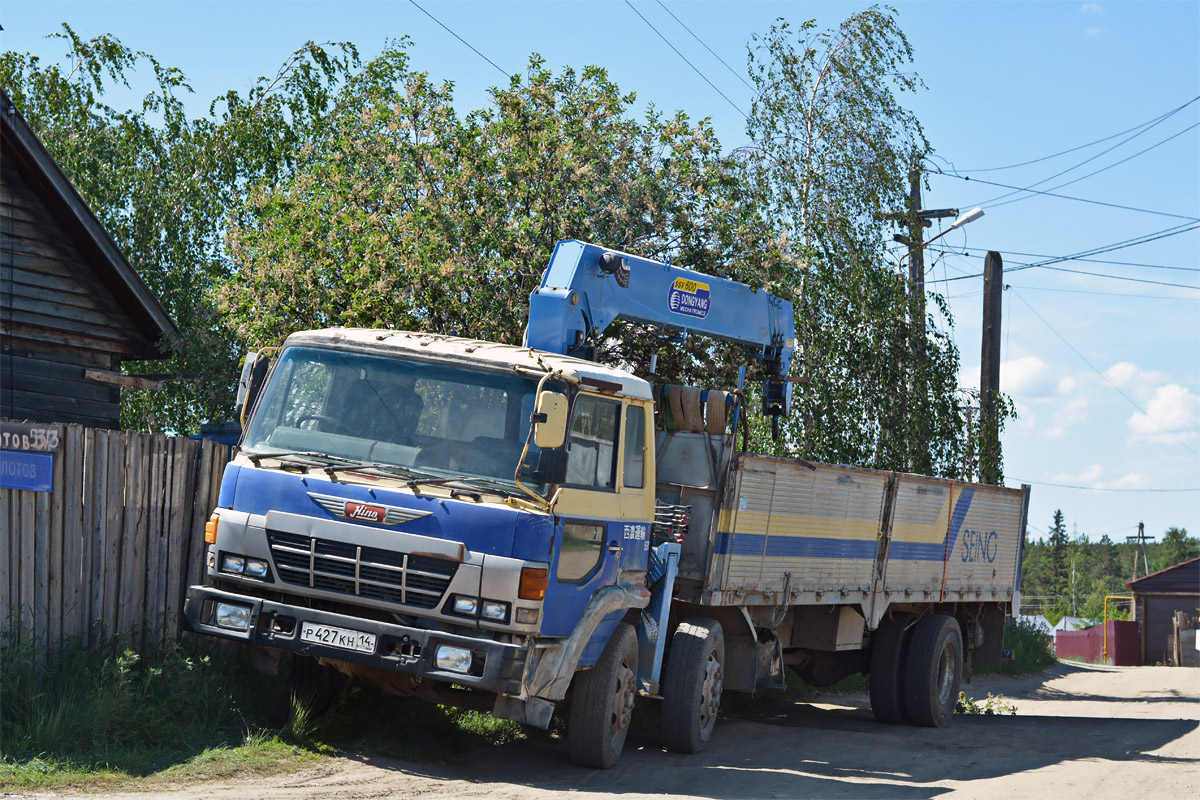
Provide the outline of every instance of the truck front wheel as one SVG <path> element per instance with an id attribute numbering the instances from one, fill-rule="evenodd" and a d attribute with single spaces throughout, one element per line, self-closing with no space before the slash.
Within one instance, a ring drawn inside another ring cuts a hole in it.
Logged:
<path id="1" fill-rule="evenodd" d="M 930 615 L 921 619 L 914 627 L 908 653 L 904 679 L 905 690 L 904 703 L 906 715 L 910 724 L 928 727 L 945 727 L 953 716 L 958 697 L 963 659 L 962 637 L 958 622 L 952 617 L 945 615 Z"/>
<path id="2" fill-rule="evenodd" d="M 638 662 L 637 637 L 633 627 L 621 622 L 613 632 L 600 658 L 592 668 L 576 675 L 568 716 L 567 740 L 570 759 L 575 764 L 602 769 L 612 768 L 619 758 L 627 735 L 636 692 L 636 674 Z"/>
<path id="3" fill-rule="evenodd" d="M 678 752 L 693 753 L 701 751 L 708 744 L 717 718 L 722 695 L 725 654 L 722 628 L 719 622 L 708 618 L 694 617 L 681 622 L 672 639 L 663 682 L 663 696 L 661 712 L 662 737 L 665 747 Z"/>

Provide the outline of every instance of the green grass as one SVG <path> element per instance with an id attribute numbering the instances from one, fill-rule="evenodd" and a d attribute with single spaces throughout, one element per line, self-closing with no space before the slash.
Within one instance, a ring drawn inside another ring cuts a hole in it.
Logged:
<path id="1" fill-rule="evenodd" d="M 342 694 L 327 713 L 316 716 L 292 696 L 286 659 L 279 677 L 260 676 L 241 660 L 242 650 L 202 649 L 200 644 L 138 653 L 115 641 L 102 648 L 65 647 L 52 659 L 40 664 L 31 646 L 0 642 L 0 789 L 111 789 L 293 769 L 344 750 L 412 760 L 444 760 L 457 754 L 529 739 L 551 740 L 562 735 L 561 722 L 543 732 L 478 711 L 393 696 L 360 685 Z"/>
<path id="2" fill-rule="evenodd" d="M 98 787 L 162 776 L 172 779 L 191 774 L 229 774 L 243 768 L 263 769 L 310 758 L 313 753 L 286 739 L 287 687 L 249 671 L 237 660 L 217 656 L 194 645 L 135 652 L 116 639 L 96 649 L 68 643 L 51 656 L 39 656 L 30 644 L 14 644 L 12 637 L 0 642 L 0 788 Z"/>

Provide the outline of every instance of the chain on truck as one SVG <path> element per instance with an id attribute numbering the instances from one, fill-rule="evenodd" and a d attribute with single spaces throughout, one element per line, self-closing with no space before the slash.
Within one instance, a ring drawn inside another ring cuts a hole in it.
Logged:
<path id="1" fill-rule="evenodd" d="M 556 712 L 566 717 L 568 752 L 575 763 L 606 769 L 620 756 L 636 697 L 660 701 L 663 745 L 679 752 L 697 752 L 710 740 L 724 690 L 749 693 L 781 682 L 785 665 L 818 687 L 867 672 L 873 713 L 881 722 L 943 727 L 952 716 L 964 666 L 999 660 L 1004 618 L 1015 608 L 1029 488 L 1015 489 L 757 455 L 737 449 L 745 369 L 734 392 L 664 384 L 592 361 L 608 324 L 621 319 L 753 347 L 766 373 L 761 410 L 777 422 L 788 411 L 794 329 L 791 303 L 744 285 L 585 243 L 559 242 L 539 288 L 532 294 L 524 346 L 390 330 L 329 329 L 292 334 L 270 363 L 263 352 L 248 356 L 238 392 L 245 428 L 238 453 L 225 471 L 217 507 L 205 529 L 208 582 L 188 589 L 184 615 L 190 630 L 246 643 L 259 667 L 274 672 L 284 651 L 292 653 L 293 673 L 314 685 L 343 674 L 390 691 L 450 703 L 483 698 L 495 716 L 546 728 Z"/>

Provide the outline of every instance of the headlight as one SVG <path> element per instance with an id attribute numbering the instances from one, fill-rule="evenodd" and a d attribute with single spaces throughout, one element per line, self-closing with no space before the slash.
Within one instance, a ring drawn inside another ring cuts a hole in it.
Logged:
<path id="1" fill-rule="evenodd" d="M 445 645 L 439 645 L 436 649 L 436 663 L 438 668 L 457 673 L 465 674 L 469 672 L 472 662 L 472 655 L 469 649 Z"/>
<path id="2" fill-rule="evenodd" d="M 475 616 L 478 608 L 478 600 L 472 597 L 456 596 L 453 601 L 452 607 L 453 613 L 466 616 Z"/>
<path id="3" fill-rule="evenodd" d="M 220 627 L 242 631 L 248 630 L 250 625 L 251 607 L 225 603 L 216 603 L 215 622 Z"/>
<path id="4" fill-rule="evenodd" d="M 263 578 L 267 575 L 268 567 L 266 561 L 258 559 L 246 559 L 245 562 L 244 574 L 252 577 Z"/>
<path id="5" fill-rule="evenodd" d="M 222 555 L 221 566 L 221 571 L 234 574 L 242 574 L 245 567 L 245 559 L 242 555 L 229 554 L 227 553 Z"/>
<path id="6" fill-rule="evenodd" d="M 507 603 L 496 601 L 485 600 L 482 605 L 482 610 L 481 617 L 486 620 L 504 623 L 508 621 L 509 607 Z"/>

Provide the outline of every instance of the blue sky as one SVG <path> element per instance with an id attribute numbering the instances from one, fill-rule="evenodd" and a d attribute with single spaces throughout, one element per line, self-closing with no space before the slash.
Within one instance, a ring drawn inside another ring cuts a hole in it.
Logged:
<path id="1" fill-rule="evenodd" d="M 1200 218 L 1200 127 L 1200 93 L 1200 2 L 896 2 L 900 24 L 912 43 L 927 90 L 908 99 L 930 138 L 943 171 L 973 178 L 931 175 L 926 208 L 985 206 L 985 217 L 941 239 L 928 259 L 931 287 L 950 298 L 966 386 L 978 383 L 982 278 L 982 253 L 991 248 L 1005 253 L 1002 388 L 1013 396 L 1020 416 L 1004 435 L 1007 483 L 1033 482 L 1030 526 L 1044 532 L 1056 507 L 1077 532 L 1123 540 L 1142 519 L 1151 535 L 1178 524 L 1200 535 L 1200 261 L 1200 229 L 1074 261 L 1017 271 L 1016 267 L 1155 234 Z M 724 148 L 747 142 L 739 111 L 750 105 L 750 90 L 667 12 L 671 12 L 743 77 L 747 43 L 779 17 L 833 26 L 866 3 L 698 2 L 634 0 L 646 23 L 624 2 L 417 2 L 506 72 L 520 71 L 534 51 L 553 67 L 602 65 L 621 88 L 667 112 L 682 108 L 695 118 L 710 117 Z M 411 36 L 413 65 L 455 85 L 456 104 L 464 111 L 489 103 L 487 89 L 504 78 L 499 72 L 409 2 L 74 2 L 6 0 L 0 8 L 0 46 L 57 60 L 63 47 L 45 37 L 66 20 L 84 37 L 106 32 L 185 71 L 195 89 L 196 113 L 227 88 L 246 90 L 259 76 L 273 74 L 294 49 L 307 40 L 352 40 L 368 58 L 390 37 Z M 981 180 L 1048 191 L 1094 202 L 1021 194 L 993 201 L 1011 190 L 982 184 Z M 1098 144 L 1017 168 L 998 170 L 1121 134 Z M 668 48 L 650 24 L 684 54 L 695 69 Z M 1064 269 L 1121 276 L 1124 280 L 1060 271 Z M 1115 166 L 1062 188 L 1053 188 L 1111 165 Z"/>

